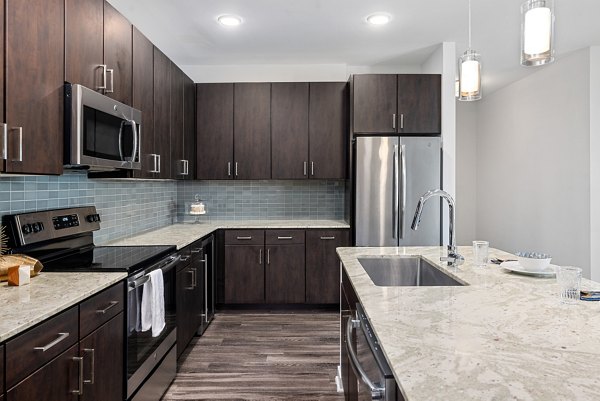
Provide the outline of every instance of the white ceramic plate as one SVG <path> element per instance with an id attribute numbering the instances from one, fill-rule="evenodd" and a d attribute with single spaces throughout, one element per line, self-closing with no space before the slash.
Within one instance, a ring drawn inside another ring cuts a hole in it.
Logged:
<path id="1" fill-rule="evenodd" d="M 550 264 L 546 269 L 539 271 L 533 271 L 527 270 L 520 265 L 518 261 L 508 261 L 503 263 L 499 266 L 514 273 L 526 275 L 530 276 L 543 277 L 555 277 L 555 270 L 558 266 Z"/>

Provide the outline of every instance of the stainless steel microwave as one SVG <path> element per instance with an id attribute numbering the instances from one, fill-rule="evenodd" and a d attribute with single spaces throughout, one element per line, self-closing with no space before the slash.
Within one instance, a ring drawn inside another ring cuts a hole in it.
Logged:
<path id="1" fill-rule="evenodd" d="M 78 168 L 94 170 L 141 169 L 140 156 L 141 134 L 141 111 L 135 109 L 81 85 L 65 83 L 65 140 L 64 163 L 66 168 Z"/>

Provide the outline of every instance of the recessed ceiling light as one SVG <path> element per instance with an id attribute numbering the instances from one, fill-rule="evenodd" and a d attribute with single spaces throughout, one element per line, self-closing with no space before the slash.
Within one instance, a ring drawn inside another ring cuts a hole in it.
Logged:
<path id="1" fill-rule="evenodd" d="M 234 15 L 222 15 L 217 18 L 218 22 L 225 26 L 236 26 L 241 25 L 242 21 L 241 17 Z"/>
<path id="2" fill-rule="evenodd" d="M 386 13 L 374 13 L 366 17 L 366 21 L 371 24 L 374 25 L 384 25 L 390 22 L 391 20 L 391 15 Z"/>

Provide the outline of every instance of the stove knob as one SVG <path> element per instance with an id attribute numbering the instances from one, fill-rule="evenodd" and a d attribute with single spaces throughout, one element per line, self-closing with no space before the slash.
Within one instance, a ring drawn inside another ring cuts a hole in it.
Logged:
<path id="1" fill-rule="evenodd" d="M 101 222 L 100 216 L 101 215 L 97 214 L 95 216 L 95 221 L 100 222 Z"/>
<path id="2" fill-rule="evenodd" d="M 22 227 L 22 233 L 26 235 L 31 233 L 32 232 L 32 228 L 30 224 L 24 224 Z"/>
<path id="3" fill-rule="evenodd" d="M 40 231 L 40 228 L 38 223 L 37 222 L 32 224 L 33 232 L 36 233 Z"/>
<path id="4" fill-rule="evenodd" d="M 44 226 L 42 222 L 39 222 L 37 223 L 39 227 L 39 231 L 44 231 Z"/>
<path id="5" fill-rule="evenodd" d="M 86 220 L 91 223 L 97 220 L 95 220 L 95 215 L 91 214 L 93 215 L 90 215 L 86 216 Z"/>

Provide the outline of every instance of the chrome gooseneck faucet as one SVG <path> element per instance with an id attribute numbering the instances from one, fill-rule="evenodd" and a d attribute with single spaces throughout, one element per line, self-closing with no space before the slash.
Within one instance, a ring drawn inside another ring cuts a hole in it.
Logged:
<path id="1" fill-rule="evenodd" d="M 444 191 L 439 189 L 429 191 L 422 196 L 419 200 L 412 224 L 412 229 L 417 230 L 420 223 L 423 208 L 427 200 L 435 196 L 438 196 L 444 199 L 448 202 L 449 210 L 449 235 L 448 256 L 440 258 L 441 261 L 446 261 L 449 266 L 458 266 L 464 263 L 464 257 L 460 255 L 456 252 L 456 242 L 454 230 L 455 224 L 455 215 L 454 211 L 455 203 L 451 195 Z"/>

